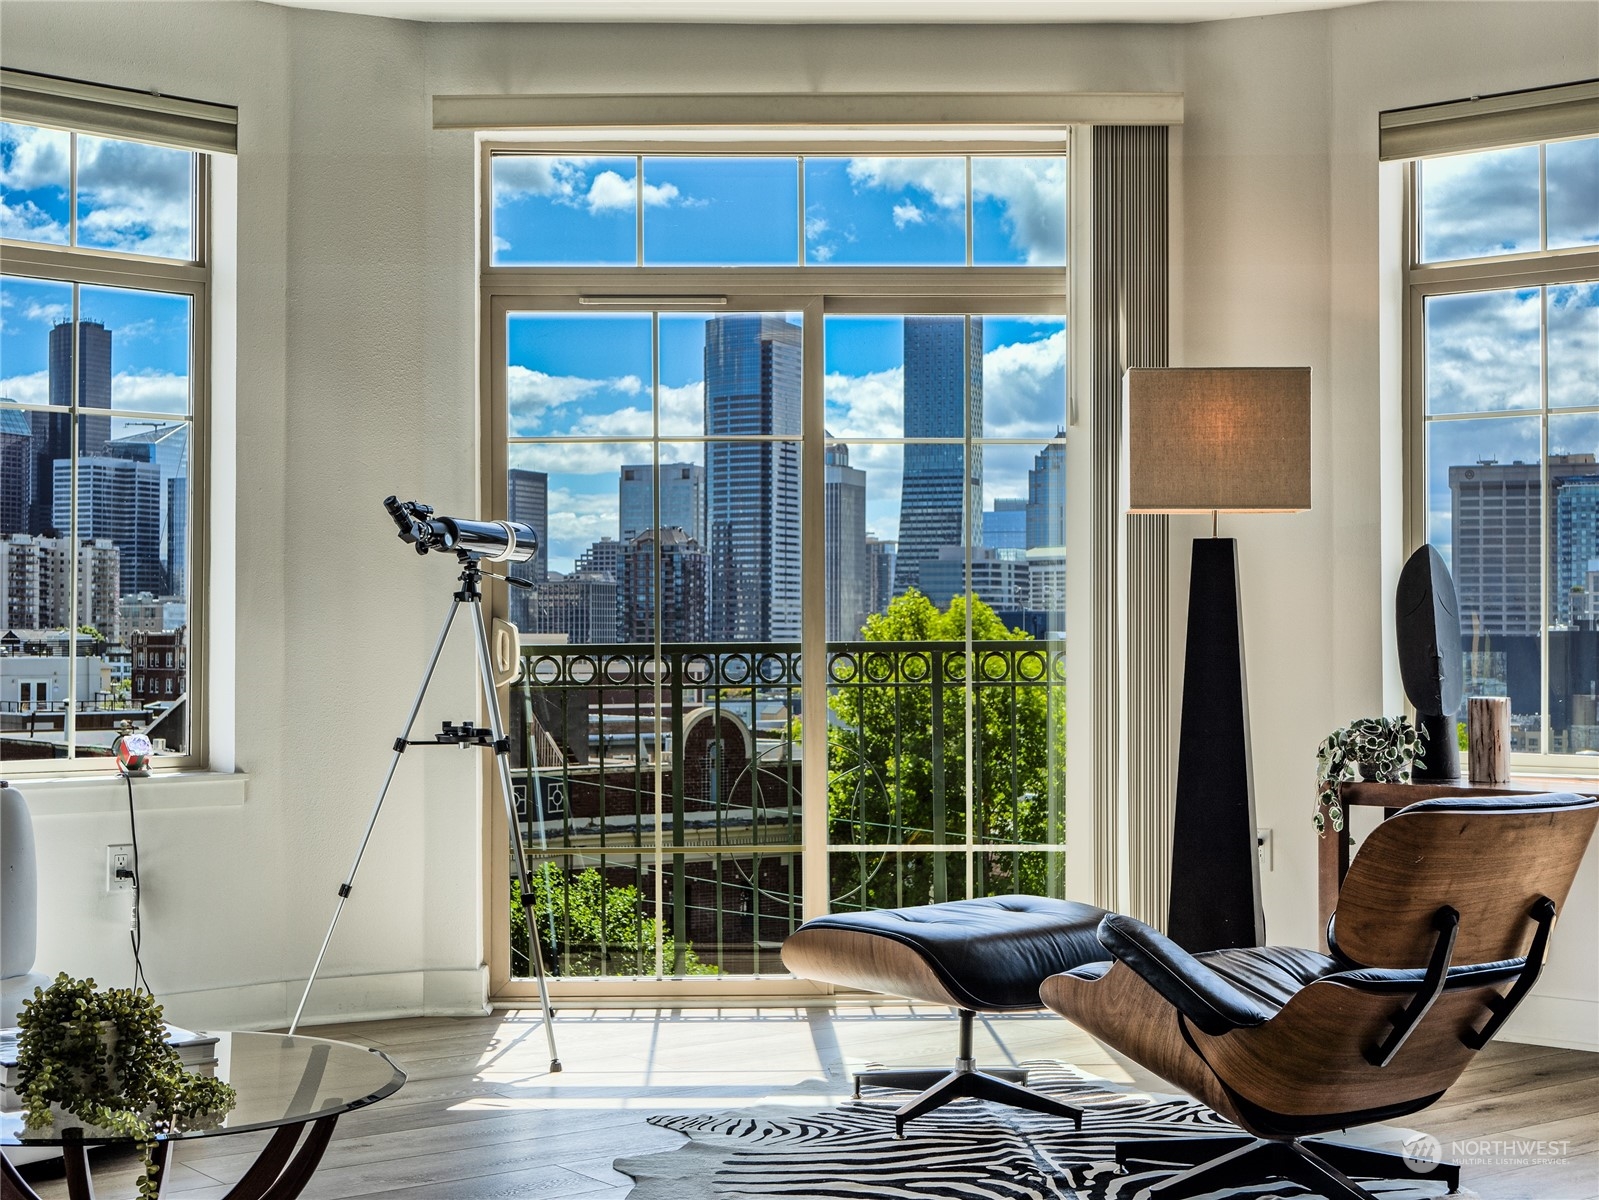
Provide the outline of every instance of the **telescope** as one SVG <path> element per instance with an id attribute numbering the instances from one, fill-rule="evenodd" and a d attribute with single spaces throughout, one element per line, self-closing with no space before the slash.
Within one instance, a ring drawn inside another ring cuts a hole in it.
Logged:
<path id="1" fill-rule="evenodd" d="M 434 516 L 433 508 L 415 501 L 400 501 L 393 495 L 384 500 L 384 506 L 398 527 L 400 540 L 414 546 L 418 554 L 425 554 L 431 550 L 445 551 L 495 562 L 523 563 L 537 555 L 539 542 L 537 532 L 527 523 L 508 521 L 480 521 Z"/>

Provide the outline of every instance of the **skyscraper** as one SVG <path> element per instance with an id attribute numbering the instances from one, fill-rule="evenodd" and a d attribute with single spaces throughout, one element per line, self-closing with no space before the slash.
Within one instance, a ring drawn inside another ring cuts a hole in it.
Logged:
<path id="1" fill-rule="evenodd" d="M 80 539 L 109 538 L 120 550 L 121 584 L 123 593 L 150 592 L 153 596 L 165 593 L 165 574 L 161 553 L 161 472 L 157 464 L 104 456 L 78 459 L 78 485 L 77 528 Z M 52 524 L 63 530 L 69 527 L 71 499 L 71 459 L 54 461 Z"/>
<path id="2" fill-rule="evenodd" d="M 1026 549 L 1027 501 L 1021 498 L 994 498 L 992 509 L 983 512 L 982 546 L 992 549 Z"/>
<path id="3" fill-rule="evenodd" d="M 165 596 L 184 595 L 187 554 L 187 456 L 189 427 L 184 423 L 132 422 L 149 427 L 107 441 L 100 452 L 103 456 L 156 465 L 159 469 L 164 507 L 161 523 L 164 534 L 162 557 L 165 583 L 155 594 Z"/>
<path id="4" fill-rule="evenodd" d="M 704 428 L 708 438 L 787 434 L 791 441 L 712 441 L 707 444 L 705 473 L 712 574 L 710 637 L 746 641 L 799 639 L 801 615 L 800 521 L 801 329 L 782 317 L 754 314 L 713 318 L 706 323 L 704 406 Z"/>
<path id="5" fill-rule="evenodd" d="M 681 529 L 690 538 L 703 547 L 707 544 L 705 525 L 705 467 L 696 463 L 669 462 L 660 464 L 658 471 L 659 489 L 659 520 L 654 516 L 654 489 L 651 485 L 655 470 L 650 464 L 626 464 L 621 467 L 619 479 L 619 538 L 624 543 L 655 527 Z"/>
<path id="6" fill-rule="evenodd" d="M 40 533 L 52 528 L 65 532 L 66 526 L 57 524 L 54 462 L 72 458 L 72 418 L 67 412 L 31 412 L 34 463 L 29 532 Z M 79 401 L 82 409 L 111 409 L 111 332 L 100 322 L 80 321 L 77 325 L 79 332 Z M 49 404 L 65 409 L 72 404 L 72 321 L 64 321 L 53 326 L 48 337 Z M 110 417 L 83 416 L 78 451 L 81 458 L 102 454 L 110 434 Z"/>
<path id="7" fill-rule="evenodd" d="M 1028 494 L 1026 506 L 1026 549 L 1065 546 L 1066 458 L 1065 445 L 1053 442 L 1035 456 L 1034 463 L 1028 474 Z M 1063 429 L 1056 436 L 1064 436 Z"/>
<path id="8" fill-rule="evenodd" d="M 167 479 L 166 496 L 166 553 L 167 595 L 182 599 L 187 595 L 187 497 L 187 476 L 180 475 Z"/>
<path id="9" fill-rule="evenodd" d="M 538 536 L 538 551 L 532 559 L 511 566 L 507 572 L 510 576 L 536 583 L 544 582 L 548 575 L 548 473 L 512 467 L 507 472 L 507 519 L 531 526 Z M 531 593 L 530 589 L 511 587 L 509 591 L 509 611 L 511 622 L 521 630 L 531 630 Z"/>
<path id="10" fill-rule="evenodd" d="M 1554 590 L 1550 600 L 1553 624 L 1572 626 L 1591 623 L 1593 607 L 1588 592 L 1589 565 L 1599 556 L 1599 467 L 1594 467 L 1594 473 L 1568 477 L 1561 482 L 1555 497 L 1553 562 Z"/>
<path id="11" fill-rule="evenodd" d="M 661 642 L 704 642 L 708 612 L 709 554 L 677 526 L 645 531 L 629 541 L 623 554 L 618 589 L 621 640 L 629 642 L 653 641 L 656 603 L 656 553 L 659 549 Z"/>
<path id="12" fill-rule="evenodd" d="M 826 636 L 830 641 L 858 639 L 868 613 L 870 589 L 865 532 L 866 472 L 849 466 L 848 449 L 844 443 L 830 442 L 825 446 L 826 565 Z"/>
<path id="13" fill-rule="evenodd" d="M 28 413 L 18 408 L 7 398 L 0 397 L 0 535 L 28 532 L 34 463 L 32 425 Z"/>
<path id="14" fill-rule="evenodd" d="M 983 408 L 982 319 L 974 317 L 912 316 L 904 319 L 904 435 L 907 439 L 963 439 L 969 426 L 974 435 L 982 431 Z M 913 440 L 905 444 L 895 594 L 919 585 L 921 564 L 936 559 L 941 548 L 961 545 L 981 529 L 982 467 L 981 448 L 973 445 L 969 463 L 963 444 L 920 444 Z"/>
<path id="15" fill-rule="evenodd" d="M 895 566 L 897 555 L 897 542 L 890 540 L 883 540 L 869 533 L 865 537 L 866 571 L 868 591 L 866 603 L 868 614 L 886 611 L 894 595 Z"/>
<path id="16" fill-rule="evenodd" d="M 1452 540 L 1451 569 L 1456 585 L 1465 633 L 1538 637 L 1541 627 L 1541 472 L 1539 463 L 1478 463 L 1447 468 L 1452 498 Z M 1586 482 L 1579 477 L 1599 475 L 1594 454 L 1551 455 L 1546 468 L 1555 499 L 1553 517 L 1559 535 L 1559 497 L 1567 485 Z M 1551 614 L 1558 620 L 1560 609 L 1558 597 L 1552 597 Z M 1567 509 L 1574 517 L 1581 503 L 1574 499 Z M 1571 572 L 1580 573 L 1577 559 L 1572 560 Z M 1555 553 L 1557 569 L 1561 556 L 1557 545 Z"/>

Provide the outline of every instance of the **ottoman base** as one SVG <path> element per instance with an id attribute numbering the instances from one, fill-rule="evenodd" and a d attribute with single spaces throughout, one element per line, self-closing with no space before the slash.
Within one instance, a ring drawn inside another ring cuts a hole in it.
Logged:
<path id="1" fill-rule="evenodd" d="M 896 1137 L 903 1138 L 906 1122 L 960 1099 L 969 1098 L 985 1100 L 1072 1120 L 1081 1129 L 1081 1110 L 1020 1086 L 1026 1079 L 1026 1070 L 1004 1068 L 988 1071 L 976 1069 L 972 1051 L 973 1010 L 960 1009 L 960 1048 L 954 1069 L 947 1072 L 925 1069 L 892 1069 L 865 1071 L 855 1075 L 855 1096 L 859 1099 L 862 1083 L 891 1088 L 926 1089 L 895 1112 Z"/>

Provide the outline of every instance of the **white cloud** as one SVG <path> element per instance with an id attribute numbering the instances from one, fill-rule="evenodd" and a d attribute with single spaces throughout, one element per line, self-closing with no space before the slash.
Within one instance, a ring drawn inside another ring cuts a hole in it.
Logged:
<path id="1" fill-rule="evenodd" d="M 671 183 L 664 183 L 660 185 L 653 185 L 646 182 L 643 186 L 643 194 L 646 207 L 666 207 L 680 199 L 679 189 Z M 696 200 L 682 199 L 685 206 L 702 206 L 705 202 Z"/>
<path id="2" fill-rule="evenodd" d="M 923 224 L 926 219 L 925 213 L 914 204 L 907 202 L 893 205 L 892 216 L 896 228 L 903 229 L 909 224 Z"/>
<path id="3" fill-rule="evenodd" d="M 112 380 L 112 402 L 114 408 L 176 414 L 187 413 L 189 406 L 188 376 L 152 371 L 118 373 Z"/>
<path id="4" fill-rule="evenodd" d="M 551 486 L 548 496 L 548 548 L 550 569 L 567 573 L 571 572 L 575 560 L 594 542 L 608 536 L 614 539 L 618 535 L 617 494 L 614 488 L 609 492 L 582 492 L 559 486 Z M 610 461 L 612 475 L 623 459 L 614 456 Z"/>
<path id="5" fill-rule="evenodd" d="M 42 303 L 30 296 L 22 307 L 21 315 L 24 319 L 52 326 L 70 318 L 70 305 L 64 302 Z"/>
<path id="6" fill-rule="evenodd" d="M 635 180 L 623 178 L 618 172 L 607 170 L 597 175 L 590 185 L 586 198 L 587 209 L 593 214 L 633 209 L 635 204 Z M 645 183 L 642 190 L 646 207 L 668 207 L 681 198 L 678 188 L 669 182 L 658 185 Z"/>
<path id="7" fill-rule="evenodd" d="M 1529 288 L 1519 292 L 1500 291 L 1434 298 L 1428 302 L 1426 324 L 1427 406 L 1431 413 L 1456 413 L 1537 407 L 1539 403 L 1539 290 Z"/>
<path id="8" fill-rule="evenodd" d="M 827 414 L 826 419 L 829 435 L 842 440 L 857 437 L 899 437 L 903 435 L 903 367 L 894 367 L 858 376 L 830 372 L 824 380 Z"/>
<path id="9" fill-rule="evenodd" d="M 998 437 L 1054 437 L 1064 420 L 1066 333 L 1063 328 L 1042 339 L 998 346 L 984 354 L 984 434 Z"/>
<path id="10" fill-rule="evenodd" d="M 663 436 L 702 433 L 704 428 L 704 395 L 703 380 L 680 386 L 661 386 L 660 392 L 661 426 Z"/>
<path id="11" fill-rule="evenodd" d="M 31 404 L 49 404 L 49 379 L 47 369 L 27 374 L 0 378 L 0 395 L 20 403 Z"/>
<path id="12" fill-rule="evenodd" d="M 1421 165 L 1422 251 L 1428 260 L 1463 258 L 1538 247 L 1538 152 L 1536 146 L 1516 148 L 1427 160 Z"/>
<path id="13" fill-rule="evenodd" d="M 529 196 L 549 197 L 559 202 L 574 203 L 586 186 L 585 169 L 593 159 L 585 157 L 562 158 L 546 156 L 507 155 L 495 158 L 493 168 L 493 187 L 496 204 Z"/>
<path id="14" fill-rule="evenodd" d="M 1594 403 L 1599 391 L 1599 282 L 1550 287 L 1548 322 L 1549 346 L 1549 397 L 1551 406 L 1569 406 Z"/>
<path id="15" fill-rule="evenodd" d="M 116 373 L 111 382 L 113 409 L 129 411 L 134 410 L 179 415 L 187 413 L 189 406 L 188 376 L 155 371 L 137 371 Z M 21 403 L 32 404 L 48 404 L 50 399 L 48 369 L 0 379 L 0 394 Z"/>
<path id="16" fill-rule="evenodd" d="M 0 202 L 0 236 L 20 240 L 65 245 L 68 240 L 68 232 L 65 226 L 30 200 L 19 203 Z"/>
<path id="17" fill-rule="evenodd" d="M 5 163 L 0 170 L 0 183 L 8 189 L 28 191 L 49 187 L 65 190 L 69 181 L 70 136 L 67 132 L 6 123 L 0 125 L 0 161 Z"/>
<path id="18" fill-rule="evenodd" d="M 1001 221 L 1016 248 L 1022 251 L 1028 264 L 1044 265 L 1065 263 L 1065 228 L 1066 174 L 1064 160 L 1059 158 L 1024 159 L 1014 158 L 973 159 L 973 200 L 990 197 L 998 201 L 1002 209 Z"/>
<path id="19" fill-rule="evenodd" d="M 639 377 L 631 374 L 601 379 L 554 375 L 517 365 L 507 367 L 508 402 L 513 435 L 524 436 L 544 432 L 555 432 L 565 435 L 630 438 L 649 437 L 652 426 L 649 411 L 649 389 Z M 610 395 L 642 398 L 642 404 L 617 407 L 600 412 L 571 411 L 555 430 L 545 428 L 546 420 L 554 411 L 568 408 L 590 398 Z"/>
<path id="20" fill-rule="evenodd" d="M 590 185 L 586 197 L 586 203 L 590 213 L 625 210 L 633 208 L 635 197 L 633 180 L 626 180 L 615 171 L 606 170 L 597 175 Z"/>
<path id="21" fill-rule="evenodd" d="M 187 258 L 192 255 L 191 213 L 194 157 L 187 152 L 110 139 L 80 136 L 78 142 L 79 244 L 166 257 Z"/>
<path id="22" fill-rule="evenodd" d="M 927 193 L 937 207 L 949 211 L 963 209 L 965 200 L 965 163 L 961 158 L 854 158 L 848 163 L 847 174 L 852 184 L 858 189 L 874 188 L 892 191 L 915 188 Z"/>

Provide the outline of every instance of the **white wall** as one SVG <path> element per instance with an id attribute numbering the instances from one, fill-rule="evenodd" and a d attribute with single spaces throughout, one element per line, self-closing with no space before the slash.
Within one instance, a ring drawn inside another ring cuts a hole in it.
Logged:
<path id="1" fill-rule="evenodd" d="M 1399 708 L 1384 615 L 1398 561 L 1398 415 L 1373 146 L 1378 109 L 1588 76 L 1599 51 L 1591 4 L 1384 5 L 1193 26 L 881 28 L 418 25 L 257 5 L 7 2 L 0 11 L 4 65 L 239 104 L 241 112 L 237 398 L 237 763 L 249 780 L 139 784 L 149 971 L 177 1018 L 199 1024 L 268 1025 L 285 1021 L 328 920 L 449 593 L 447 564 L 402 553 L 377 502 L 392 491 L 459 512 L 475 509 L 477 469 L 473 139 L 429 128 L 432 93 L 599 92 L 786 90 L 1182 90 L 1188 97 L 1177 230 L 1178 363 L 1308 364 L 1314 368 L 1315 508 L 1302 516 L 1233 519 L 1242 550 L 1257 785 L 1262 821 L 1278 832 L 1264 896 L 1273 940 L 1314 943 L 1315 848 L 1308 818 L 1315 742 L 1353 715 Z M 469 756 L 411 754 L 402 763 L 311 1008 L 314 1014 L 476 1010 L 483 1001 L 479 813 Z M 110 784 L 24 787 L 33 800 L 45 878 L 59 889 L 41 932 L 41 965 L 126 980 L 125 915 L 96 889 L 106 842 L 125 840 L 120 792 Z M 1591 854 L 1524 1032 L 1568 1044 L 1599 1046 L 1594 956 L 1595 864 Z M 420 728 L 471 712 L 470 645 L 455 635 Z M 1186 540 L 1178 531 L 1173 569 L 1186 578 Z"/>

